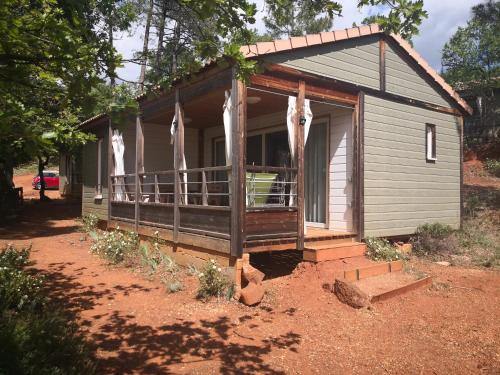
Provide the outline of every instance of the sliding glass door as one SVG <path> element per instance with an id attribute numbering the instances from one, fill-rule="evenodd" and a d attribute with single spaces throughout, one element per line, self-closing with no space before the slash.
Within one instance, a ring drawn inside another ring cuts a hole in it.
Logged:
<path id="1" fill-rule="evenodd" d="M 305 211 L 305 217 L 307 223 L 321 226 L 326 224 L 327 199 L 327 181 L 328 157 L 327 153 L 328 131 L 327 123 L 317 123 L 311 125 L 307 141 L 304 152 L 304 167 Z"/>

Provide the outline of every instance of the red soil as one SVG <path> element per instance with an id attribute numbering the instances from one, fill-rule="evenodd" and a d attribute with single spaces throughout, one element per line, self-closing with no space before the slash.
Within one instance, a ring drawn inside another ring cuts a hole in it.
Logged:
<path id="1" fill-rule="evenodd" d="M 267 293 L 262 304 L 253 308 L 227 302 L 202 303 L 194 298 L 197 283 L 193 277 L 186 276 L 184 290 L 175 294 L 167 294 L 162 284 L 150 281 L 126 269 L 107 266 L 102 260 L 89 253 L 89 243 L 78 231 L 74 216 L 78 214 L 79 206 L 56 200 L 48 203 L 28 203 L 21 221 L 15 225 L 0 229 L 0 246 L 6 242 L 33 243 L 34 268 L 47 275 L 49 293 L 72 313 L 95 348 L 100 373 L 176 373 L 203 374 L 216 373 L 311 374 L 344 373 L 405 374 L 428 373 L 443 374 L 500 373 L 500 272 L 477 269 L 469 269 L 414 262 L 414 266 L 435 276 L 435 285 L 377 304 L 371 309 L 355 310 L 340 303 L 334 295 L 322 289 L 323 282 L 330 281 L 327 274 L 313 265 L 302 266 L 291 274 L 264 281 Z"/>

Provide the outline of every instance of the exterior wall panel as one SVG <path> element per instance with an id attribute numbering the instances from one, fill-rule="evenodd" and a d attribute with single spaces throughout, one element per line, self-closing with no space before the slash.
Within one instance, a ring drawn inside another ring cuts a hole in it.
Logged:
<path id="1" fill-rule="evenodd" d="M 365 236 L 392 236 L 412 234 L 418 226 L 424 223 L 442 222 L 458 228 L 460 221 L 460 126 L 459 119 L 455 116 L 390 101 L 366 95 L 365 104 L 365 128 L 364 179 Z M 436 124 L 437 161 L 433 163 L 426 160 L 425 143 L 425 123 Z"/>

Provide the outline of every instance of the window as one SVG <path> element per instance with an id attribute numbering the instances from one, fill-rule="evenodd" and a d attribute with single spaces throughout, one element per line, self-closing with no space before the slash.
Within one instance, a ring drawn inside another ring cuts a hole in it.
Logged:
<path id="1" fill-rule="evenodd" d="M 103 139 L 101 138 L 102 139 L 98 139 L 97 146 L 97 177 L 96 194 L 95 198 L 97 199 L 101 199 L 102 197 L 102 151 Z"/>
<path id="2" fill-rule="evenodd" d="M 247 165 L 262 165 L 262 136 L 260 133 L 259 135 L 249 136 L 247 137 L 246 158 Z"/>
<path id="3" fill-rule="evenodd" d="M 426 124 L 426 157 L 427 161 L 431 162 L 436 161 L 436 129 L 435 125 L 431 124 Z"/>
<path id="4" fill-rule="evenodd" d="M 266 165 L 271 166 L 281 167 L 286 166 L 290 166 L 290 150 L 288 140 L 288 134 L 286 130 L 284 131 L 279 131 L 265 134 L 266 154 Z"/>

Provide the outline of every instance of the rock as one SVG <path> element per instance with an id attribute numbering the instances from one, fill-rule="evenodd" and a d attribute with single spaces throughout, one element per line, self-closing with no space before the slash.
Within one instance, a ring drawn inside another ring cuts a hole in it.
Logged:
<path id="1" fill-rule="evenodd" d="M 240 301 L 245 304 L 249 306 L 255 305 L 261 302 L 265 291 L 262 285 L 258 285 L 254 283 L 249 283 L 246 287 L 241 290 L 241 294 Z"/>
<path id="2" fill-rule="evenodd" d="M 450 266 L 451 264 L 450 262 L 444 261 L 438 261 L 434 263 L 442 266 Z"/>
<path id="3" fill-rule="evenodd" d="M 396 244 L 396 245 L 399 251 L 403 254 L 410 254 L 412 251 L 412 244 L 408 243 L 404 243 L 401 242 L 397 243 Z"/>
<path id="4" fill-rule="evenodd" d="M 244 264 L 242 268 L 242 276 L 249 284 L 253 283 L 259 285 L 261 284 L 263 279 L 264 279 L 265 275 L 264 273 L 253 267 L 249 264 Z"/>
<path id="5" fill-rule="evenodd" d="M 340 301 L 351 306 L 355 308 L 360 308 L 365 307 L 370 305 L 370 300 L 368 295 L 360 290 L 357 286 L 351 283 L 337 279 L 336 278 L 334 285 L 334 292 Z"/>

